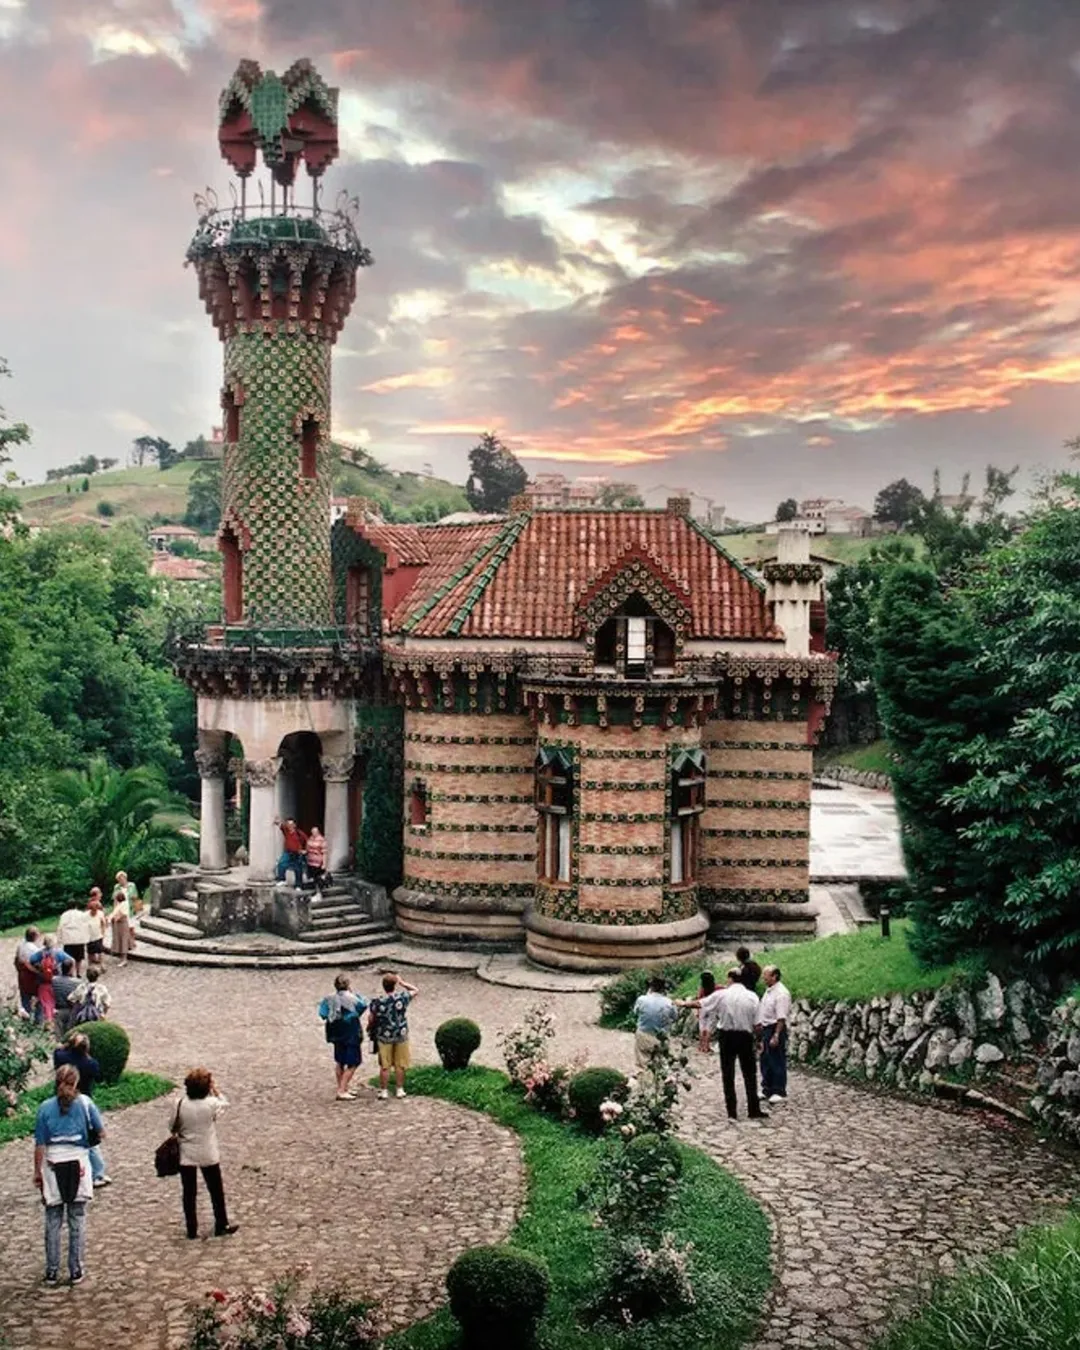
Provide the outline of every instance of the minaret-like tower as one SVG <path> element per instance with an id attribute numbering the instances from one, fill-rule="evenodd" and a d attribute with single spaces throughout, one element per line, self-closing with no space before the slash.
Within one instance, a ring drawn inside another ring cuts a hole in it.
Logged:
<path id="1" fill-rule="evenodd" d="M 328 212 L 319 205 L 320 176 L 337 155 L 337 90 L 327 86 L 308 61 L 302 59 L 281 76 L 244 61 L 220 97 L 219 141 L 222 154 L 241 180 L 234 206 L 218 210 L 213 200 L 199 199 L 201 218 L 186 257 L 198 272 L 200 293 L 224 345 L 222 522 L 218 541 L 223 556 L 225 623 L 321 630 L 334 626 L 329 529 L 331 349 L 355 299 L 357 270 L 373 260 L 358 238 L 349 206 Z M 269 175 L 270 191 L 253 210 L 247 183 L 261 156 Z M 301 162 L 313 181 L 311 206 L 297 205 L 292 194 Z"/>
<path id="2" fill-rule="evenodd" d="M 200 220 L 186 257 L 198 274 L 199 291 L 224 346 L 222 508 L 219 544 L 223 561 L 224 618 L 175 645 L 174 666 L 198 695 L 199 769 L 203 781 L 200 862 L 204 875 L 228 871 L 226 802 L 236 781 L 246 784 L 248 869 L 244 883 L 270 888 L 282 840 L 274 820 L 294 817 L 304 830 L 318 824 L 326 834 L 328 864 L 335 874 L 352 868 L 356 785 L 353 780 L 357 698 L 378 667 L 378 632 L 361 605 L 346 603 L 347 579 L 333 572 L 331 549 L 331 351 L 355 298 L 357 271 L 373 261 L 355 230 L 356 203 L 342 194 L 332 211 L 320 204 L 320 177 L 338 153 L 337 94 L 304 59 L 279 76 L 244 60 L 220 97 L 220 151 L 237 176 L 231 207 L 221 207 L 213 193 L 195 198 Z M 310 202 L 297 203 L 294 188 L 302 165 L 312 181 Z"/>

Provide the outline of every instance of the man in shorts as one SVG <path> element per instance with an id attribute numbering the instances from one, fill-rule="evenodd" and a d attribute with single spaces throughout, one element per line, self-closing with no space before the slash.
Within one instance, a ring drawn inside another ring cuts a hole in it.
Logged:
<path id="1" fill-rule="evenodd" d="M 82 977 L 86 968 L 88 944 L 93 936 L 88 911 L 72 903 L 62 914 L 57 926 L 56 939 L 61 948 L 69 955 L 75 966 L 75 976 Z"/>
<path id="2" fill-rule="evenodd" d="M 378 1098 L 384 1100 L 388 1098 L 388 1088 L 390 1069 L 395 1071 L 397 1098 L 404 1098 L 406 1094 L 404 1086 L 405 1072 L 410 1064 L 410 1054 L 407 1010 L 410 1003 L 418 994 L 417 988 L 400 979 L 396 974 L 387 971 L 382 978 L 383 993 L 372 1000 L 369 1010 L 368 1028 L 377 1044 L 378 1053 L 380 1086 Z"/>

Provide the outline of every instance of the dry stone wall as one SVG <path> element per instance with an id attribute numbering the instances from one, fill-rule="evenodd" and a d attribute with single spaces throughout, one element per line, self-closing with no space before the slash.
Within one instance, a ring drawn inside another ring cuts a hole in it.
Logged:
<path id="1" fill-rule="evenodd" d="M 1054 1009 L 1047 1026 L 1046 1049 L 1037 1071 L 1037 1092 L 1030 1104 L 1032 1116 L 1075 1144 L 1080 1144 L 1080 1000 L 1070 997 Z"/>

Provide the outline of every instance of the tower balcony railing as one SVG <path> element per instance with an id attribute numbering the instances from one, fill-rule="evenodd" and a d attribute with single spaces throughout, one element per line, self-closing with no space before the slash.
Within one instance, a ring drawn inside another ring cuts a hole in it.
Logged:
<path id="1" fill-rule="evenodd" d="M 369 252 L 360 240 L 356 225 L 359 201 L 342 191 L 332 209 L 324 208 L 317 199 L 312 204 L 300 204 L 290 199 L 283 203 L 279 200 L 266 201 L 260 187 L 260 200 L 256 203 L 248 200 L 246 195 L 236 196 L 231 206 L 220 206 L 216 194 L 210 189 L 194 198 L 199 219 L 188 252 L 188 259 L 192 261 L 214 251 L 232 246 L 258 247 L 292 243 L 316 243 L 365 261 Z"/>
<path id="2" fill-rule="evenodd" d="M 168 636 L 168 649 L 175 654 L 204 649 L 252 659 L 280 654 L 299 654 L 316 651 L 338 653 L 344 658 L 377 652 L 380 645 L 378 636 L 359 626 L 315 626 L 260 624 L 228 624 L 220 620 L 201 618 L 174 625 Z"/>

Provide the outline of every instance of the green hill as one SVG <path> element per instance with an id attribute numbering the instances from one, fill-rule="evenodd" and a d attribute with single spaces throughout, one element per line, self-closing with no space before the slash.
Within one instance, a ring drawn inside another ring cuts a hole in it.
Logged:
<path id="1" fill-rule="evenodd" d="M 199 461 L 184 461 L 162 472 L 155 466 L 118 469 L 92 475 L 86 480 L 80 477 L 22 488 L 17 491 L 26 523 L 47 527 L 62 524 L 94 524 L 107 526 L 131 519 L 143 526 L 183 522 L 187 505 L 188 487 Z M 397 473 L 370 461 L 370 468 L 341 463 L 335 472 L 334 494 L 365 497 L 377 503 L 388 520 L 433 520 L 450 513 L 469 509 L 463 488 L 440 479 L 412 473 Z M 88 482 L 88 491 L 82 491 L 83 481 Z"/>
<path id="2" fill-rule="evenodd" d="M 865 556 L 875 547 L 891 536 L 812 535 L 809 542 L 811 553 L 843 563 L 853 563 Z M 777 536 L 755 532 L 719 534 L 717 540 L 731 553 L 738 558 L 746 560 L 775 555 L 777 548 Z M 921 541 L 904 535 L 914 543 L 917 556 L 921 550 Z"/>

